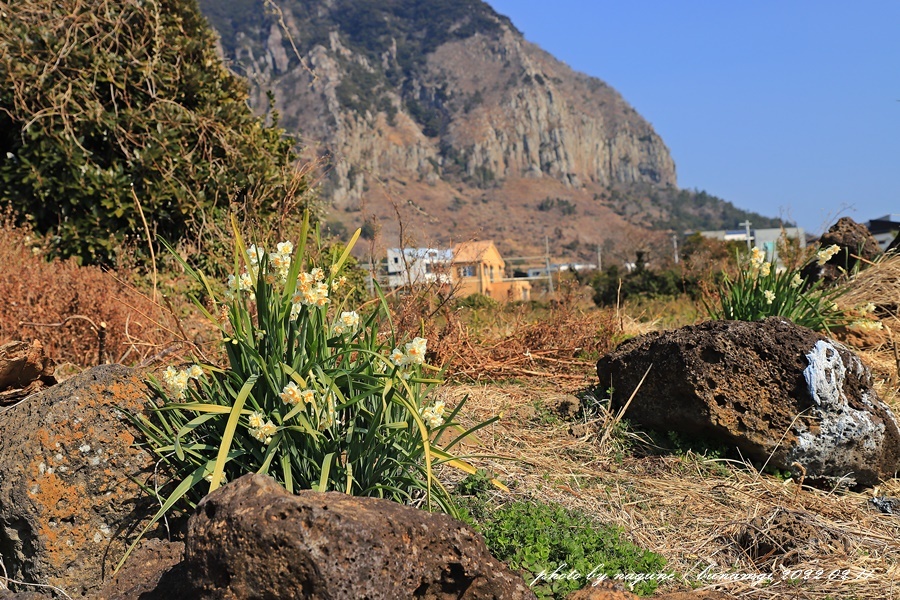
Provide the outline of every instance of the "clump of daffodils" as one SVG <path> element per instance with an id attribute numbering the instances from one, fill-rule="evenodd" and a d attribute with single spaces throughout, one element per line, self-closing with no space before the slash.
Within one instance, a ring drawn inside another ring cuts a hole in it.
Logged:
<path id="1" fill-rule="evenodd" d="M 173 468 L 178 479 L 192 483 L 175 487 L 155 521 L 184 497 L 195 504 L 207 492 L 248 472 L 269 474 L 291 491 L 310 488 L 361 495 L 375 495 L 403 502 L 422 496 L 429 507 L 436 505 L 452 513 L 454 501 L 436 481 L 435 465 L 450 463 L 469 472 L 473 467 L 451 453 L 450 443 L 436 434 L 449 426 L 459 430 L 453 441 L 463 438 L 496 418 L 463 431 L 454 420 L 464 401 L 451 410 L 428 394 L 441 380 L 424 376 L 428 340 L 421 336 L 404 343 L 375 325 L 388 317 L 388 305 L 383 301 L 369 319 L 344 304 L 352 298 L 347 278 L 341 273 L 361 232 L 357 231 L 345 248 L 333 247 L 325 269 L 307 263 L 306 245 L 316 240 L 305 221 L 297 243 L 282 242 L 272 247 L 245 244 L 234 222 L 238 268 L 228 280 L 228 301 L 203 312 L 220 327 L 229 365 L 205 370 L 195 365 L 181 371 L 172 366 L 153 385 L 164 406 L 153 400 L 149 418 L 133 418 L 158 456 Z M 182 260 L 186 272 L 208 289 L 208 278 Z M 320 242 L 317 257 L 327 255 Z M 203 378 L 199 384 L 191 384 L 190 378 Z"/>
<path id="2" fill-rule="evenodd" d="M 836 243 L 826 248 L 820 249 L 817 253 L 817 263 L 819 266 L 823 266 L 831 260 L 834 256 L 840 252 L 840 248 Z"/>
<path id="3" fill-rule="evenodd" d="M 172 366 L 167 367 L 163 374 L 163 381 L 176 398 L 180 399 L 184 398 L 190 379 L 198 379 L 203 376 L 203 370 L 200 366 L 195 364 L 188 368 L 183 370 L 179 370 Z"/>
<path id="4" fill-rule="evenodd" d="M 713 302 L 707 304 L 707 309 L 713 318 L 734 320 L 755 321 L 774 316 L 784 317 L 799 325 L 820 331 L 828 331 L 831 327 L 847 325 L 852 321 L 833 301 L 845 292 L 847 288 L 837 287 L 824 287 L 820 281 L 810 284 L 797 267 L 777 267 L 761 248 L 753 248 L 745 261 L 737 257 L 740 268 L 735 279 L 725 276 L 713 297 Z M 841 251 L 839 246 L 835 245 L 818 251 L 817 259 L 821 266 Z"/>

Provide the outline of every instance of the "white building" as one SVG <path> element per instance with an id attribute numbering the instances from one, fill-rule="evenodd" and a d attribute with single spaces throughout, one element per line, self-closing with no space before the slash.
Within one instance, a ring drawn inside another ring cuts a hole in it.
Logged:
<path id="1" fill-rule="evenodd" d="M 595 270 L 598 265 L 591 263 L 555 263 L 550 265 L 549 271 L 552 273 L 566 272 L 571 270 L 577 272 Z M 548 267 L 535 267 L 527 269 L 527 276 L 530 278 L 546 278 L 548 274 Z"/>
<path id="2" fill-rule="evenodd" d="M 393 288 L 415 285 L 423 285 L 435 283 L 446 284 L 451 284 L 450 267 L 453 257 L 452 249 L 421 248 L 392 248 L 387 250 L 388 287 Z"/>
<path id="3" fill-rule="evenodd" d="M 778 242 L 783 235 L 792 240 L 796 240 L 800 248 L 806 248 L 806 236 L 803 228 L 793 227 L 779 228 L 749 229 L 750 246 L 758 248 L 765 253 L 767 260 L 778 263 Z M 703 237 L 727 241 L 747 242 L 748 236 L 747 229 L 737 229 L 735 230 L 720 230 L 699 232 Z"/>
<path id="4" fill-rule="evenodd" d="M 870 220 L 866 225 L 870 232 L 876 240 L 884 252 L 894 240 L 900 230 L 900 214 L 889 214 L 878 218 Z"/>

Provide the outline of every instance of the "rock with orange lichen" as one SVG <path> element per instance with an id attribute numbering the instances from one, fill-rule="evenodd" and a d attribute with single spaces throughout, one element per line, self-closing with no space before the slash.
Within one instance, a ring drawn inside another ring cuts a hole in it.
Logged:
<path id="1" fill-rule="evenodd" d="M 109 576 L 134 534 L 135 525 L 152 510 L 152 504 L 132 478 L 143 481 L 152 472 L 154 463 L 150 455 L 134 446 L 133 428 L 122 410 L 139 411 L 144 407 L 146 392 L 141 378 L 132 370 L 120 365 L 105 365 L 89 370 L 0 413 L 0 554 L 10 578 L 60 587 L 73 597 L 88 594 Z"/>

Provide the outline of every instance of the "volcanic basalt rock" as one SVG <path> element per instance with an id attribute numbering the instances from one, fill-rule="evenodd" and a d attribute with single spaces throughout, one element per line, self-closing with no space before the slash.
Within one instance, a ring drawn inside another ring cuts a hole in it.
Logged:
<path id="1" fill-rule="evenodd" d="M 272 479 L 262 475 L 246 475 L 205 497 L 189 521 L 184 562 L 165 573 L 155 591 L 141 598 L 241 599 L 262 598 L 298 599 L 383 598 L 467 599 L 530 599 L 535 597 L 524 581 L 490 555 L 481 536 L 462 523 L 444 515 L 434 514 L 381 499 L 354 497 L 334 492 L 322 493 L 305 490 L 292 496 Z"/>
<path id="2" fill-rule="evenodd" d="M 808 481 L 873 485 L 883 478 L 893 477 L 900 466 L 900 432 L 895 416 L 873 389 L 871 374 L 852 351 L 834 341 L 776 316 L 760 322 L 712 321 L 667 332 L 656 332 L 626 341 L 597 363 L 601 386 L 614 388 L 613 409 L 621 409 L 649 367 L 650 371 L 624 416 L 634 424 L 657 430 L 678 432 L 688 439 L 702 438 L 740 449 L 741 455 L 799 475 L 803 470 Z"/>

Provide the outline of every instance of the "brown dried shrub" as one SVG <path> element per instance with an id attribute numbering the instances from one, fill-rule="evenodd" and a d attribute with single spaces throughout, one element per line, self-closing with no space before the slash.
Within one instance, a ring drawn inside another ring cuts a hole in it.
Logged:
<path id="1" fill-rule="evenodd" d="M 0 215 L 0 303 L 0 343 L 13 340 L 41 340 L 49 356 L 58 362 L 70 362 L 84 367 L 111 361 L 134 364 L 158 352 L 177 336 L 159 324 L 167 321 L 165 311 L 125 282 L 125 277 L 93 267 L 81 267 L 73 260 L 45 260 L 40 242 L 29 229 L 15 226 L 10 215 Z M 100 356 L 99 330 L 105 324 L 104 356 Z"/>
<path id="2" fill-rule="evenodd" d="M 392 320 L 398 332 L 409 337 L 420 334 L 428 340 L 428 363 L 446 367 L 446 376 L 452 381 L 486 381 L 534 377 L 550 377 L 560 379 L 583 379 L 587 373 L 592 376 L 596 359 L 614 345 L 619 328 L 614 311 L 580 308 L 574 294 L 563 293 L 546 308 L 532 304 L 498 305 L 473 309 L 460 309 L 458 304 L 438 294 L 433 290 L 426 289 L 397 299 L 392 305 Z"/>

